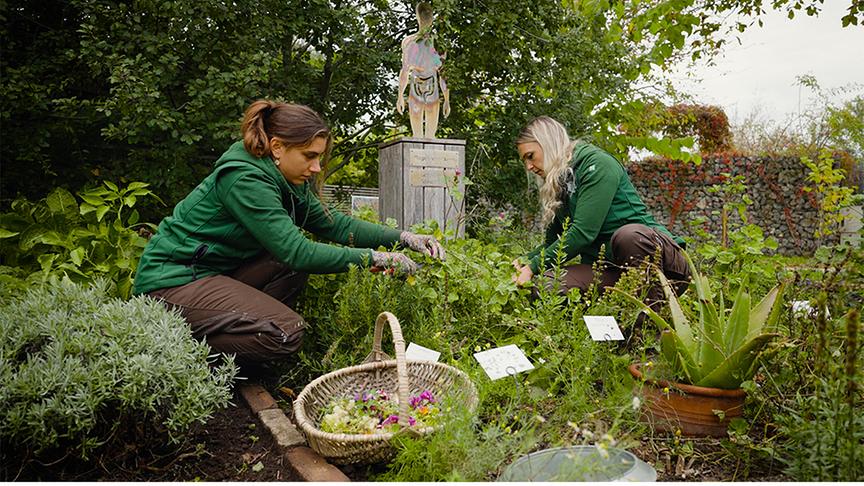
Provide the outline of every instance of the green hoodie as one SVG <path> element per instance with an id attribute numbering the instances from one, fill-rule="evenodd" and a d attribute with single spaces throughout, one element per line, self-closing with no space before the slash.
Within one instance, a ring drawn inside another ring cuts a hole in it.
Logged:
<path id="1" fill-rule="evenodd" d="M 606 254 L 611 257 L 611 237 L 616 230 L 627 224 L 636 223 L 645 225 L 673 237 L 678 244 L 683 244 L 683 240 L 675 237 L 663 226 L 655 221 L 636 192 L 622 164 L 607 152 L 591 144 L 580 144 L 575 148 L 571 166 L 574 175 L 565 182 L 563 201 L 557 212 L 553 221 L 546 230 L 544 243 L 533 250 L 527 256 L 532 272 L 537 274 L 540 268 L 549 268 L 555 262 L 557 249 L 561 247 L 567 260 L 581 254 L 582 263 L 593 263 L 598 258 L 601 245 L 605 245 Z M 562 235 L 564 219 L 570 217 L 566 234 Z M 541 253 L 544 257 L 541 262 Z"/>
<path id="2" fill-rule="evenodd" d="M 179 286 L 207 276 L 231 272 L 247 260 L 265 250 L 294 270 L 309 273 L 332 273 L 346 271 L 350 264 L 367 265 L 371 262 L 371 248 L 391 245 L 399 241 L 400 231 L 354 219 L 335 211 L 326 212 L 307 182 L 299 186 L 288 183 L 269 157 L 259 159 L 248 153 L 241 142 L 236 142 L 220 157 L 213 172 L 176 206 L 172 215 L 164 219 L 145 249 L 136 272 L 133 294 L 140 294 L 159 289 Z M 311 241 L 301 232 L 301 228 L 328 240 L 357 248 L 342 247 Z"/>

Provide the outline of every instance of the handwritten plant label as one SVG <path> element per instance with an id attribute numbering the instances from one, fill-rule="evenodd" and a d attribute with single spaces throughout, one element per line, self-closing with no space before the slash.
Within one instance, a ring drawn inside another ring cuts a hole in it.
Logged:
<path id="1" fill-rule="evenodd" d="M 411 360 L 427 361 L 438 362 L 441 353 L 414 343 L 410 342 L 406 350 L 405 355 L 406 359 Z"/>
<path id="2" fill-rule="evenodd" d="M 529 370 L 534 369 L 534 367 L 519 347 L 512 343 L 511 345 L 495 348 L 473 354 L 475 358 L 487 374 L 491 380 L 495 380 Z"/>
<path id="3" fill-rule="evenodd" d="M 612 316 L 582 316 L 585 322 L 593 341 L 623 340 L 624 337 L 614 317 Z"/>

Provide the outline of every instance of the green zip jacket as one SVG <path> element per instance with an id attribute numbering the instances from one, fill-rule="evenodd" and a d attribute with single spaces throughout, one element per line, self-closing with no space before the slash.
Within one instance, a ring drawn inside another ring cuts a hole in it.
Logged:
<path id="1" fill-rule="evenodd" d="M 332 273 L 346 271 L 350 264 L 371 264 L 371 248 L 391 245 L 399 241 L 400 231 L 351 218 L 336 211 L 326 212 L 306 182 L 298 187 L 286 181 L 270 157 L 259 159 L 248 153 L 241 142 L 236 142 L 220 157 L 213 172 L 176 206 L 172 215 L 164 219 L 145 249 L 137 269 L 133 293 L 140 294 L 163 288 L 179 286 L 207 276 L 227 273 L 237 268 L 246 260 L 265 250 L 294 270 L 309 273 Z M 330 241 L 358 248 L 336 246 L 312 241 L 301 232 L 301 228 Z"/>
<path id="2" fill-rule="evenodd" d="M 593 263 L 598 257 L 601 245 L 605 245 L 606 254 L 611 257 L 611 237 L 616 230 L 627 224 L 636 223 L 642 224 L 667 234 L 680 244 L 684 241 L 675 237 L 663 226 L 655 221 L 637 194 L 622 164 L 610 154 L 592 144 L 580 144 L 575 147 L 571 166 L 574 176 L 567 179 L 562 204 L 557 211 L 553 221 L 546 230 L 544 243 L 533 250 L 527 256 L 532 273 L 537 274 L 540 268 L 547 269 L 555 263 L 558 247 L 563 248 L 565 261 L 581 254 L 582 263 Z M 562 235 L 564 219 L 570 218 L 566 234 Z"/>

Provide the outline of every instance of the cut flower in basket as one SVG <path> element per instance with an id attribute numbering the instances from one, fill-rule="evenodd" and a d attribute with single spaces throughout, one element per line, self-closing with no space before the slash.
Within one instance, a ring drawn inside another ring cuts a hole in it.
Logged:
<path id="1" fill-rule="evenodd" d="M 325 432 L 347 434 L 377 434 L 395 432 L 401 429 L 398 413 L 398 400 L 382 390 L 369 392 L 357 393 L 352 397 L 335 398 L 325 409 L 321 424 L 321 430 Z M 418 395 L 409 397 L 409 409 L 408 426 L 418 428 L 433 427 L 439 424 L 440 416 L 440 408 L 437 400 L 428 389 Z"/>

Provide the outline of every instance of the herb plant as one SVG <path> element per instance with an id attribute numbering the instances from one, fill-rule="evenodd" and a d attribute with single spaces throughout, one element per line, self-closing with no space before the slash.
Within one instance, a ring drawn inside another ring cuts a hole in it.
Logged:
<path id="1" fill-rule="evenodd" d="M 0 304 L 0 410 L 0 440 L 5 444 L 17 444 L 34 458 L 47 458 L 66 453 L 86 459 L 108 442 L 132 440 L 140 444 L 148 440 L 177 441 L 193 423 L 205 421 L 216 408 L 227 406 L 236 372 L 232 359 L 226 358 L 221 364 L 211 363 L 209 346 L 192 339 L 184 319 L 149 297 L 136 297 L 128 301 L 109 297 L 104 279 L 88 285 L 75 284 L 68 279 L 55 279 L 50 286 L 37 286 Z"/>

